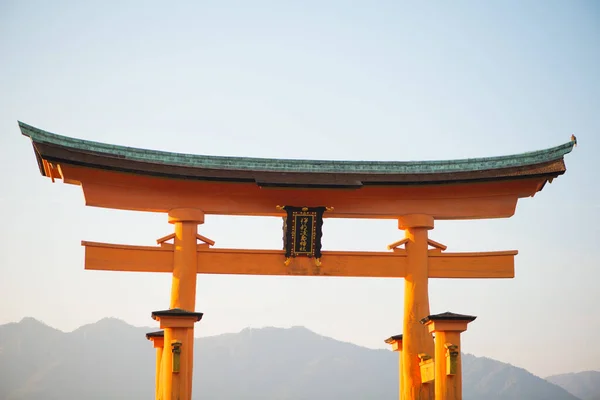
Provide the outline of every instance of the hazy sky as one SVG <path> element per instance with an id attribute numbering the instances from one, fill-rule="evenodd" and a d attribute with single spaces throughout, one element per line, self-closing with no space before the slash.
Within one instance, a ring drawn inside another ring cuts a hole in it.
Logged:
<path id="1" fill-rule="evenodd" d="M 173 231 L 165 215 L 85 208 L 81 188 L 40 177 L 30 141 L 19 133 L 17 120 L 63 135 L 137 147 L 201 154 L 295 158 L 379 160 L 426 160 L 503 155 L 547 148 L 567 142 L 573 132 L 580 143 L 566 159 L 568 171 L 534 197 L 520 200 L 515 217 L 503 220 L 438 222 L 430 238 L 448 245 L 449 251 L 518 250 L 515 280 L 433 280 L 430 286 L 431 312 L 451 311 L 479 316 L 464 335 L 463 351 L 512 363 L 540 375 L 600 368 L 600 347 L 593 345 L 600 329 L 600 263 L 598 259 L 600 203 L 597 177 L 600 171 L 600 6 L 594 1 L 429 2 L 416 6 L 393 1 L 238 1 L 169 2 L 159 1 L 0 1 L 0 156 L 3 182 L 0 191 L 0 324 L 31 316 L 66 331 L 111 315 L 138 326 L 155 326 L 149 312 L 169 307 L 170 275 L 84 271 L 81 240 L 146 245 Z M 303 325 L 324 335 L 370 347 L 386 347 L 382 339 L 402 331 L 403 279 L 212 276 L 198 276 L 197 309 L 206 314 L 195 330 L 200 336 L 239 331 L 245 327 Z M 215 240 L 218 247 L 281 248 L 281 219 L 208 216 L 199 232 Z M 325 220 L 324 249 L 379 250 L 404 236 L 394 221 Z M 316 145 L 311 148 L 290 146 L 290 141 L 300 138 Z"/>

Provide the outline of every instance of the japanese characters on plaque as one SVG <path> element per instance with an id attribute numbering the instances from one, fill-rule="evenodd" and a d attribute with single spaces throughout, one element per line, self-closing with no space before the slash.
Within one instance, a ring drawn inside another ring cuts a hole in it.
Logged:
<path id="1" fill-rule="evenodd" d="M 286 211 L 287 216 L 284 220 L 284 246 L 286 261 L 286 265 L 292 258 L 305 256 L 306 257 L 315 258 L 316 263 L 320 264 L 323 217 L 324 212 L 327 211 L 327 207 L 305 207 L 286 206 L 278 208 Z"/>

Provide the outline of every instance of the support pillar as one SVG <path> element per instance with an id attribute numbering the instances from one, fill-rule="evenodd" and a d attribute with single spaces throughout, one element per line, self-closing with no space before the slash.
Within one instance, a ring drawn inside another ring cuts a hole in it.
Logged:
<path id="1" fill-rule="evenodd" d="M 476 316 L 463 315 L 446 312 L 441 314 L 433 315 L 423 318 L 421 322 L 428 328 L 429 332 L 435 333 L 436 337 L 435 342 L 435 400 L 462 400 L 462 374 L 461 351 L 460 334 L 467 330 L 467 325 L 476 319 Z"/>
<path id="2" fill-rule="evenodd" d="M 398 367 L 399 376 L 398 380 L 399 386 L 399 399 L 404 400 L 402 393 L 402 389 L 403 385 L 402 380 L 403 373 L 402 364 L 402 349 L 403 351 L 402 343 L 403 335 L 399 334 L 391 337 L 384 341 L 392 346 L 392 350 L 398 352 L 399 356 L 398 358 L 399 362 Z"/>
<path id="3" fill-rule="evenodd" d="M 197 235 L 198 225 L 204 223 L 204 212 L 198 209 L 184 208 L 169 210 L 168 217 L 168 222 L 174 225 L 175 230 L 174 245 L 174 265 L 172 283 L 170 306 L 171 310 L 177 308 L 193 312 L 195 312 L 197 276 Z M 186 369 L 190 375 L 186 379 L 189 384 L 189 392 L 192 393 L 194 341 L 194 331 L 193 325 L 189 333 L 190 337 L 188 340 L 189 345 L 183 350 L 189 353 L 186 358 L 189 364 Z"/>
<path id="4" fill-rule="evenodd" d="M 196 322 L 200 321 L 203 315 L 202 313 L 192 312 L 180 309 L 171 309 L 162 311 L 156 311 L 152 313 L 152 318 L 160 322 L 160 328 L 164 330 L 164 349 L 161 361 L 160 386 L 159 400 L 191 400 L 191 385 L 189 381 L 190 376 L 189 369 L 191 363 L 189 359 L 190 352 L 188 350 L 193 339 L 190 340 L 190 332 Z"/>
<path id="5" fill-rule="evenodd" d="M 155 399 L 158 400 L 160 397 L 160 373 L 161 369 L 162 357 L 164 345 L 164 331 L 158 331 L 156 332 L 151 332 L 146 334 L 147 339 L 153 342 L 153 346 L 156 350 L 156 356 L 155 379 Z"/>
<path id="6" fill-rule="evenodd" d="M 430 314 L 428 292 L 428 231 L 434 227 L 434 220 L 432 216 L 420 214 L 404 215 L 399 218 L 399 229 L 405 230 L 407 261 L 405 281 L 402 364 L 403 368 L 402 381 L 403 385 L 401 398 L 413 400 L 432 400 L 434 396 L 434 386 L 430 383 L 422 383 L 420 369 L 420 361 L 419 354 L 433 356 L 434 350 L 434 342 L 432 336 L 419 321 Z"/>

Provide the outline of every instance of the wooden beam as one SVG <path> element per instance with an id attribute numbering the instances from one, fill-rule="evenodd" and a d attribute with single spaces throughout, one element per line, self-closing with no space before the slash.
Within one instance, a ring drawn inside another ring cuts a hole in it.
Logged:
<path id="1" fill-rule="evenodd" d="M 441 220 L 495 218 L 505 218 L 513 215 L 519 197 L 528 197 L 535 191 L 541 178 L 524 179 L 515 181 L 485 182 L 474 184 L 387 186 L 367 186 L 356 190 L 274 188 L 267 190 L 262 189 L 255 183 L 235 183 L 169 179 L 93 169 L 65 164 L 60 164 L 65 181 L 81 182 L 87 206 L 139 211 L 166 212 L 175 207 L 197 207 L 200 203 L 205 215 L 285 216 L 283 212 L 274 207 L 278 204 L 299 204 L 307 206 L 333 205 L 335 209 L 325 214 L 325 218 L 397 219 L 401 214 L 427 214 Z"/>
<path id="2" fill-rule="evenodd" d="M 284 265 L 285 256 L 282 250 L 250 250 L 216 249 L 206 248 L 198 251 L 198 273 L 221 274 L 273 275 L 320 276 L 357 277 L 404 277 L 406 256 L 400 256 L 392 252 L 360 252 L 338 251 L 324 251 L 321 259 L 322 265 L 317 267 L 313 259 L 299 257 L 291 260 L 289 265 Z"/>
<path id="3" fill-rule="evenodd" d="M 428 265 L 430 278 L 514 278 L 515 274 L 514 267 L 514 256 L 518 254 L 518 251 L 499 251 L 497 252 L 457 253 L 429 253 Z"/>
<path id="4" fill-rule="evenodd" d="M 212 249 L 207 246 L 197 248 L 198 260 L 198 273 L 207 274 L 283 275 L 312 276 L 403 277 L 405 257 L 392 252 L 323 252 L 323 258 L 327 263 L 317 267 L 313 259 L 303 258 L 295 258 L 288 266 L 284 265 L 284 252 L 280 250 L 258 250 Z M 170 247 L 118 245 L 83 241 L 82 245 L 86 247 L 85 256 L 85 269 L 139 272 L 171 272 L 173 268 L 173 251 Z"/>
<path id="5" fill-rule="evenodd" d="M 166 248 L 158 246 L 142 246 L 120 245 L 81 241 L 85 249 L 85 269 L 90 270 L 126 271 L 133 272 L 173 272 L 173 252 L 172 248 Z"/>
<path id="6" fill-rule="evenodd" d="M 406 254 L 395 252 L 369 252 L 325 251 L 321 259 L 322 265 L 317 268 L 313 259 L 303 258 L 295 258 L 288 266 L 284 265 L 284 252 L 280 250 L 262 250 L 216 249 L 200 245 L 197 250 L 198 264 L 198 273 L 207 274 L 226 274 L 300 276 L 376 277 L 381 278 L 400 278 L 405 276 Z M 81 242 L 85 249 L 85 269 L 139 272 L 173 272 L 173 254 L 172 247 L 119 245 L 91 242 Z M 514 278 L 514 258 L 516 251 L 469 253 L 429 253 L 429 278 Z"/>

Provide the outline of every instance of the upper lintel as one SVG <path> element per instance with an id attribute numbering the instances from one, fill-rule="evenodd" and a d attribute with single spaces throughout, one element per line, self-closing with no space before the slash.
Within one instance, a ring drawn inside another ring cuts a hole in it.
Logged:
<path id="1" fill-rule="evenodd" d="M 326 215 L 330 218 L 363 218 L 396 219 L 408 214 L 422 214 L 443 220 L 494 218 L 505 218 L 513 216 L 518 199 L 532 196 L 543 189 L 544 184 L 565 172 L 564 155 L 572 150 L 575 140 L 553 148 L 510 156 L 444 161 L 401 162 L 397 161 L 331 161 L 207 156 L 175 153 L 118 146 L 56 135 L 19 122 L 21 132 L 31 139 L 41 174 L 67 183 L 82 185 L 87 206 L 137 211 L 170 212 L 175 208 L 201 208 L 205 215 L 282 216 L 282 211 L 274 209 L 277 204 L 316 206 L 328 204 L 336 207 Z"/>

